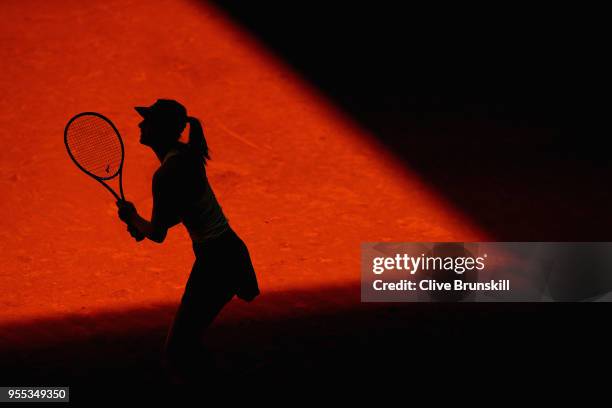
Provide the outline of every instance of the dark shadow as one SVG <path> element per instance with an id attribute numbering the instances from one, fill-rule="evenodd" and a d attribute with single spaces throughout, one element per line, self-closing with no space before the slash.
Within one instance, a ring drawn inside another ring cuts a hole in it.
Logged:
<path id="1" fill-rule="evenodd" d="M 337 381 L 367 381 L 400 375 L 408 378 L 453 375 L 449 367 L 477 367 L 481 374 L 516 369 L 521 370 L 535 364 L 538 374 L 554 370 L 557 366 L 576 363 L 581 366 L 606 353 L 610 338 L 604 324 L 594 326 L 582 317 L 588 312 L 593 318 L 604 318 L 603 305 L 585 304 L 541 304 L 536 308 L 529 304 L 458 304 L 430 303 L 408 304 L 359 304 L 359 287 L 348 286 L 337 288 L 321 288 L 264 295 L 248 306 L 241 302 L 232 303 L 210 330 L 207 344 L 215 353 L 218 368 L 209 374 L 216 381 L 252 380 L 291 381 L 303 389 Z M 170 392 L 171 388 L 154 386 L 169 384 L 159 362 L 165 334 L 176 305 L 163 304 L 144 308 L 118 311 L 86 316 L 64 316 L 3 325 L 0 352 L 0 383 L 26 385 L 70 385 L 74 395 L 93 397 L 101 384 L 115 384 L 120 386 Z M 576 354 L 559 350 L 559 344 L 571 345 Z"/>
<path id="2" fill-rule="evenodd" d="M 586 241 L 607 240 L 612 221 L 606 214 L 612 203 L 612 195 L 607 187 L 611 173 L 607 125 L 602 102 L 607 93 L 600 87 L 605 77 L 602 37 L 597 32 L 598 23 L 589 19 L 589 28 L 580 25 L 580 10 L 555 8 L 553 15 L 548 7 L 498 6 L 487 8 L 444 4 L 400 6 L 401 2 L 366 3 L 346 5 L 327 2 L 298 2 L 265 4 L 218 0 L 213 2 L 354 118 L 430 184 L 499 240 Z"/>

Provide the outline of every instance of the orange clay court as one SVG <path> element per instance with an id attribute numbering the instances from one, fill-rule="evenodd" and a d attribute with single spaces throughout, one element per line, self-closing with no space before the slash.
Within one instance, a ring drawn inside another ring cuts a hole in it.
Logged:
<path id="1" fill-rule="evenodd" d="M 178 99 L 203 120 L 213 159 L 209 167 L 210 180 L 230 221 L 249 246 L 264 294 L 253 306 L 262 315 L 286 312 L 265 299 L 273 293 L 295 290 L 312 290 L 312 299 L 295 299 L 296 304 L 316 309 L 316 293 L 330 287 L 357 286 L 359 281 L 359 246 L 362 241 L 407 241 L 484 240 L 488 236 L 378 145 L 375 140 L 216 9 L 186 0 L 171 2 L 122 2 L 119 8 L 108 2 L 6 1 L 0 6 L 5 20 L 2 26 L 4 73 L 2 77 L 1 120 L 2 159 L 0 239 L 3 262 L 0 284 L 3 290 L 0 323 L 5 324 L 77 314 L 87 315 L 179 301 L 193 259 L 189 239 L 182 225 L 175 227 L 162 247 L 150 242 L 135 244 L 117 218 L 114 200 L 101 186 L 78 171 L 67 157 L 61 138 L 66 120 L 79 111 L 92 110 L 108 115 L 116 124 L 127 146 L 124 184 L 127 198 L 148 215 L 151 207 L 150 178 L 158 163 L 152 153 L 138 144 L 138 115 L 132 108 L 165 96 Z M 237 299 L 219 319 L 230 319 L 244 307 Z M 332 301 L 348 305 L 359 302 L 357 291 L 352 297 Z"/>
<path id="2" fill-rule="evenodd" d="M 499 367 L 523 364 L 527 357 L 541 365 L 558 360 L 558 355 L 542 346 L 563 340 L 578 345 L 584 332 L 592 334 L 586 353 L 606 350 L 609 341 L 603 325 L 594 325 L 574 308 L 533 305 L 360 303 L 360 246 L 361 242 L 476 241 L 609 241 L 610 169 L 602 146 L 577 118 L 579 139 L 566 136 L 546 124 L 512 125 L 488 117 L 411 122 L 404 119 L 416 105 L 393 99 L 394 89 L 376 89 L 379 78 L 361 77 L 364 72 L 385 75 L 391 67 L 375 59 L 382 41 L 389 39 L 390 48 L 404 40 L 373 33 L 369 65 L 351 71 L 369 95 L 389 96 L 389 105 L 351 100 L 353 92 L 329 92 L 351 68 L 350 63 L 336 71 L 321 58 L 310 65 L 332 81 L 319 80 L 262 34 L 233 14 L 229 3 L 188 0 L 141 1 L 7 0 L 0 2 L 0 58 L 3 62 L 0 80 L 0 196 L 0 358 L 4 383 L 46 385 L 121 381 L 125 383 L 166 383 L 159 360 L 166 333 L 182 294 L 194 257 L 185 227 L 174 227 L 163 244 L 134 242 L 119 219 L 112 195 L 73 165 L 62 142 L 65 122 L 79 111 L 97 111 L 112 119 L 125 142 L 124 190 L 144 217 L 151 213 L 151 177 L 159 163 L 150 150 L 138 144 L 140 118 L 132 107 L 151 104 L 158 98 L 176 99 L 203 123 L 212 158 L 208 168 L 209 179 L 230 223 L 249 248 L 263 294 L 251 304 L 235 299 L 221 312 L 207 336 L 208 345 L 217 355 L 220 372 L 230 375 L 268 374 L 293 379 L 295 375 L 360 376 L 364 367 L 370 372 L 414 366 L 435 371 L 454 362 L 475 366 L 473 356 L 482 356 L 481 368 L 493 354 Z M 537 104 L 540 95 L 563 126 L 573 113 L 571 101 L 537 89 L 547 78 L 563 97 L 572 89 L 560 87 L 553 74 L 567 65 L 543 65 L 547 74 L 517 87 L 508 82 L 524 60 L 511 60 L 500 42 L 493 42 L 482 61 L 488 62 L 496 46 L 506 71 L 492 71 L 480 84 L 495 96 L 504 94 L 486 82 L 500 72 L 509 74 L 497 85 L 517 88 L 518 105 Z M 458 65 L 442 65 L 448 82 L 436 85 L 438 71 L 432 72 L 433 86 L 446 87 L 468 57 L 459 53 Z M 473 66 L 467 65 L 456 94 L 469 100 L 474 83 L 462 79 Z M 381 82 L 391 88 L 405 75 L 400 69 Z M 319 40 L 338 32 L 333 24 L 319 29 Z M 353 61 L 363 62 L 360 42 L 348 37 L 356 52 Z M 453 354 L 449 343 L 469 352 L 462 359 Z M 295 48 L 294 55 L 311 59 L 306 46 Z M 478 66 L 471 78 L 477 80 L 487 70 Z M 392 352 L 396 359 L 379 359 L 380 352 Z M 358 21 L 359 41 L 369 39 Z M 597 149 L 601 163 L 592 162 L 590 154 Z M 590 101 L 574 98 L 583 107 Z"/>
<path id="3" fill-rule="evenodd" d="M 134 242 L 118 218 L 113 196 L 75 167 L 66 153 L 62 137 L 66 121 L 80 111 L 97 111 L 111 118 L 125 142 L 124 188 L 126 196 L 147 217 L 151 209 L 151 176 L 159 164 L 152 152 L 138 143 L 139 116 L 132 107 L 151 104 L 158 98 L 175 98 L 202 121 L 212 155 L 208 175 L 229 222 L 248 245 L 263 294 L 251 305 L 234 298 L 218 317 L 208 339 L 226 373 L 286 370 L 300 366 L 353 367 L 354 355 L 365 351 L 359 344 L 399 345 L 418 330 L 442 344 L 447 344 L 440 327 L 452 327 L 443 333 L 461 332 L 471 311 L 484 311 L 472 324 L 487 335 L 492 324 L 498 339 L 521 337 L 523 331 L 503 327 L 503 309 L 468 305 L 453 316 L 449 305 L 365 304 L 360 302 L 360 243 L 375 241 L 483 241 L 503 238 L 541 240 L 605 240 L 611 224 L 605 212 L 612 200 L 603 183 L 606 173 L 578 161 L 577 171 L 565 169 L 565 161 L 538 162 L 552 136 L 543 130 L 479 128 L 479 142 L 494 139 L 533 153 L 535 160 L 503 178 L 484 170 L 473 185 L 467 171 L 462 183 L 435 183 L 381 142 L 377 133 L 367 129 L 263 42 L 217 6 L 194 0 L 124 1 L 7 1 L 0 2 L 1 25 L 0 128 L 2 175 L 0 179 L 0 290 L 0 353 L 7 373 L 16 367 L 23 369 L 11 378 L 52 382 L 137 376 L 142 382 L 162 382 L 158 361 L 165 334 L 181 296 L 194 258 L 189 238 L 183 226 L 174 227 L 163 244 Z M 546 320 L 547 308 L 539 316 L 517 306 L 514 325 L 527 333 L 548 333 L 540 322 L 551 321 L 550 333 L 596 332 L 580 315 L 558 311 L 557 320 Z M 491 169 L 511 161 L 497 143 L 483 163 Z M 428 135 L 407 134 L 408 138 L 425 147 Z M 494 340 L 477 347 L 497 347 Z M 476 199 L 467 185 L 481 192 Z M 464 344 L 477 344 L 466 334 Z"/>

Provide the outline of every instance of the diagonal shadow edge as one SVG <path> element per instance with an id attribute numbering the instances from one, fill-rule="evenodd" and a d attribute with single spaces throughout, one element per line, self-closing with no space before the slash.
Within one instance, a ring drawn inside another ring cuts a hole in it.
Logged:
<path id="1" fill-rule="evenodd" d="M 601 105 L 578 79 L 573 82 L 565 78 L 581 78 L 596 82 L 597 72 L 576 71 L 576 65 L 559 64 L 568 53 L 581 51 L 567 48 L 563 35 L 546 47 L 546 55 L 540 55 L 544 39 L 537 17 L 526 22 L 518 38 L 515 31 L 505 31 L 520 14 L 506 13 L 503 20 L 482 21 L 467 10 L 458 10 L 456 15 L 445 13 L 433 6 L 413 6 L 408 13 L 387 3 L 378 7 L 353 5 L 349 7 L 320 2 L 263 5 L 221 0 L 210 2 L 194 1 L 202 7 L 214 7 L 242 27 L 269 50 L 367 130 L 422 179 L 499 241 L 606 241 L 612 221 L 609 217 L 586 217 L 588 213 L 605 214 L 612 201 L 612 194 L 603 188 L 612 172 L 606 152 L 609 142 L 601 136 L 606 126 L 600 114 Z M 520 52 L 515 60 L 507 60 L 509 46 L 519 47 Z M 550 27 L 553 32 L 562 32 L 562 27 Z M 528 15 L 539 15 L 531 7 Z"/>

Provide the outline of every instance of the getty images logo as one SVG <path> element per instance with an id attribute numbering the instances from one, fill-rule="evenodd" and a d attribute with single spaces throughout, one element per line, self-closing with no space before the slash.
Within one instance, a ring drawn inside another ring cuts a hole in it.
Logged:
<path id="1" fill-rule="evenodd" d="M 487 268 L 487 254 L 478 254 L 478 245 L 471 243 L 444 242 L 436 243 L 380 244 L 375 244 L 369 260 L 370 266 L 368 274 L 377 278 L 366 278 L 366 295 L 378 300 L 439 301 L 460 301 L 468 297 L 479 284 L 480 272 Z"/>
<path id="2" fill-rule="evenodd" d="M 406 254 L 397 254 L 393 257 L 374 257 L 372 264 L 372 273 L 379 275 L 388 270 L 400 270 L 409 271 L 412 275 L 419 271 L 452 271 L 459 275 L 461 275 L 467 271 L 471 271 L 475 270 L 480 271 L 485 268 L 485 262 L 487 254 L 478 257 L 468 256 L 450 256 L 427 254 L 422 253 L 418 256 L 413 256 Z"/>
<path id="3" fill-rule="evenodd" d="M 407 254 L 397 254 L 391 257 L 375 257 L 372 261 L 372 272 L 378 276 L 388 270 L 408 271 L 412 276 L 419 271 L 452 271 L 459 275 L 463 274 L 467 271 L 479 271 L 484 270 L 487 253 L 481 256 L 475 257 L 460 244 L 452 243 L 435 245 L 431 251 L 415 256 Z"/>

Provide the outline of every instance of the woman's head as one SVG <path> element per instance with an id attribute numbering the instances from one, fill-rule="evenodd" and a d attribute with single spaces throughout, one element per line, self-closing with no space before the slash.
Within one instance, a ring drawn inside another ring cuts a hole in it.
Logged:
<path id="1" fill-rule="evenodd" d="M 167 148 L 175 144 L 179 139 L 187 124 L 190 125 L 188 146 L 199 156 L 203 158 L 204 162 L 210 158 L 206 141 L 203 132 L 202 127 L 198 119 L 187 115 L 187 111 L 185 107 L 177 101 L 166 99 L 158 99 L 154 104 L 149 107 L 135 107 L 136 111 L 143 117 L 143 121 L 139 125 L 141 132 L 140 143 L 155 149 L 162 148 Z"/>
<path id="2" fill-rule="evenodd" d="M 142 116 L 143 120 L 139 125 L 141 132 L 140 142 L 146 146 L 155 147 L 164 147 L 174 144 L 180 137 L 187 123 L 187 112 L 184 106 L 174 100 L 162 99 L 158 99 L 154 104 L 149 107 L 135 107 L 136 111 Z"/>

